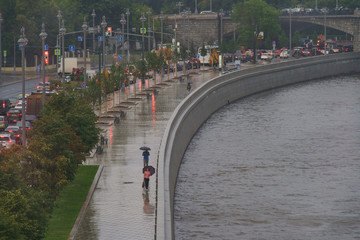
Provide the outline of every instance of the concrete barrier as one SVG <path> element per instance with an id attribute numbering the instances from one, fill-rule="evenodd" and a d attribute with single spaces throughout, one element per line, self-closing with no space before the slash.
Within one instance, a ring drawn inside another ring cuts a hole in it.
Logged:
<path id="1" fill-rule="evenodd" d="M 223 106 L 241 98 L 264 91 L 292 84 L 344 74 L 352 74 L 360 72 L 360 53 L 346 53 L 339 54 L 300 59 L 247 69 L 234 72 L 212 79 L 193 92 L 176 108 L 167 125 L 162 141 L 158 158 L 157 200 L 156 227 L 156 240 L 165 240 L 174 239 L 173 209 L 174 201 L 174 195 L 178 171 L 184 154 L 188 145 L 192 138 L 199 128 L 209 117 L 213 113 Z"/>

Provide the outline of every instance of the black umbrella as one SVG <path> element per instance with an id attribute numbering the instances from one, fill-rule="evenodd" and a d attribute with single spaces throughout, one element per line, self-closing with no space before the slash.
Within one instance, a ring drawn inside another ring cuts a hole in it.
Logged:
<path id="1" fill-rule="evenodd" d="M 143 146 L 139 148 L 141 149 L 139 150 L 143 150 L 143 151 L 147 150 L 151 150 L 150 147 L 144 146 Z"/>
<path id="2" fill-rule="evenodd" d="M 150 166 L 145 166 L 143 169 L 143 174 L 147 168 L 149 168 L 150 174 L 151 177 L 155 172 L 155 168 L 149 165 Z"/>

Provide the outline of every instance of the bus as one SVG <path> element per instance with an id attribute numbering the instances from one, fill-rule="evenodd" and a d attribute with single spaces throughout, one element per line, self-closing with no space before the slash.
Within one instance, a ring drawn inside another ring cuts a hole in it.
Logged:
<path id="1" fill-rule="evenodd" d="M 214 51 L 214 49 L 217 53 L 219 49 L 219 46 L 215 45 L 206 45 L 204 46 L 207 51 L 207 53 L 205 57 L 201 56 L 201 51 L 202 47 L 199 47 L 198 50 L 198 57 L 200 61 L 200 64 L 203 65 L 203 64 L 208 66 L 212 65 L 212 54 Z"/>

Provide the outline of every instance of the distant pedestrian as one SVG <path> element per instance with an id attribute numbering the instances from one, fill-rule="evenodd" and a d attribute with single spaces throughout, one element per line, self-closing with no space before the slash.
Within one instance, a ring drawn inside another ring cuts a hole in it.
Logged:
<path id="1" fill-rule="evenodd" d="M 151 175 L 151 173 L 148 167 L 147 167 L 145 171 L 144 172 L 144 177 L 145 189 L 148 190 L 149 186 L 149 179 Z"/>
<path id="2" fill-rule="evenodd" d="M 142 153 L 143 159 L 144 168 L 146 166 L 148 166 L 149 159 L 150 153 L 148 150 L 146 150 Z"/>
<path id="3" fill-rule="evenodd" d="M 191 89 L 191 83 L 189 81 L 187 85 L 187 90 L 190 91 Z"/>

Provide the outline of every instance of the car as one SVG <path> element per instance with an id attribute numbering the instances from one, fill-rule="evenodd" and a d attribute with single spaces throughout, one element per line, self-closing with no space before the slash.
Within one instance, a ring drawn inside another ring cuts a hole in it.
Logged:
<path id="1" fill-rule="evenodd" d="M 17 102 L 14 107 L 16 109 L 22 109 L 22 100 L 21 100 Z"/>
<path id="2" fill-rule="evenodd" d="M 15 145 L 15 137 L 13 136 L 9 133 L 0 133 L 0 143 L 3 147 L 8 148 L 10 148 L 14 143 Z"/>
<path id="3" fill-rule="evenodd" d="M 28 130 L 32 129 L 32 125 L 29 121 L 25 121 L 25 126 L 26 130 Z M 22 121 L 18 121 L 16 124 L 16 126 L 18 126 L 21 131 L 22 129 Z"/>
<path id="4" fill-rule="evenodd" d="M 195 58 L 191 58 L 187 60 L 187 69 L 199 69 L 200 67 L 200 63 L 199 59 Z"/>
<path id="5" fill-rule="evenodd" d="M 20 127 L 15 125 L 10 125 L 12 126 L 9 126 L 3 131 L 10 134 L 14 137 L 16 143 L 19 144 L 21 143 L 21 131 Z"/>
<path id="6" fill-rule="evenodd" d="M 36 88 L 38 92 L 42 92 L 44 88 L 44 85 L 45 87 L 45 91 L 50 91 L 50 82 L 45 82 L 45 85 L 44 84 L 43 82 L 40 82 L 37 86 Z"/>
<path id="7" fill-rule="evenodd" d="M 3 131 L 6 127 L 7 129 L 8 124 L 8 120 L 7 120 L 6 116 L 1 116 L 0 114 L 0 130 Z"/>
<path id="8" fill-rule="evenodd" d="M 7 113 L 7 118 L 9 123 L 15 122 L 15 123 L 20 120 L 21 120 L 22 116 L 22 110 L 20 109 L 11 108 Z"/>
<path id="9" fill-rule="evenodd" d="M 307 56 L 311 56 L 312 55 L 310 50 L 308 49 L 302 49 L 301 54 L 302 56 L 306 57 Z"/>
<path id="10" fill-rule="evenodd" d="M 272 52 L 270 50 L 269 52 L 265 52 L 261 53 L 261 55 L 260 59 L 262 60 L 266 60 L 271 61 L 273 58 L 274 57 Z"/>
<path id="11" fill-rule="evenodd" d="M 203 15 L 216 14 L 215 12 L 209 11 L 201 11 L 200 14 Z"/>
<path id="12" fill-rule="evenodd" d="M 289 50 L 282 50 L 280 54 L 280 58 L 288 58 L 290 55 L 288 51 Z"/>

